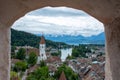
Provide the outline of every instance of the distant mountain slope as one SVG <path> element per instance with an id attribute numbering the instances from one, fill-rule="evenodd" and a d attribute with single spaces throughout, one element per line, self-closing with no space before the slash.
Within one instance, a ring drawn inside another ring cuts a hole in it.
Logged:
<path id="1" fill-rule="evenodd" d="M 11 45 L 14 46 L 23 46 L 28 45 L 33 47 L 37 47 L 38 48 L 40 40 L 40 36 L 36 36 L 36 35 L 25 32 L 21 31 L 16 31 L 18 30 L 11 29 Z M 67 45 L 68 47 L 68 45 L 62 42 L 54 42 L 50 40 L 46 40 L 46 44 L 47 48 L 49 46 L 56 48 L 57 48 L 59 44 L 63 45 Z"/>
<path id="2" fill-rule="evenodd" d="M 105 44 L 105 33 L 103 32 L 95 36 L 87 37 L 86 36 L 86 40 L 89 42 L 87 43 L 96 44 Z"/>
<path id="3" fill-rule="evenodd" d="M 49 35 L 45 35 L 46 39 L 59 42 L 64 42 L 68 44 L 105 44 L 105 36 L 103 31 L 101 34 L 92 36 L 90 37 L 85 37 L 80 35 L 76 36 L 64 35 L 60 36 L 60 35 L 55 36 Z M 39 37 L 39 34 L 38 35 Z"/>

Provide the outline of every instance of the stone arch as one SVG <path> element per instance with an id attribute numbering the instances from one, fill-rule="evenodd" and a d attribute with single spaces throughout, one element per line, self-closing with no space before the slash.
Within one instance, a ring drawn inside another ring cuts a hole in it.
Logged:
<path id="1" fill-rule="evenodd" d="M 0 45 L 3 45 L 1 46 L 0 47 L 0 52 L 2 52 L 0 55 L 0 79 L 3 80 L 9 80 L 10 61 L 9 63 L 10 55 L 9 56 L 10 51 L 10 27 L 16 20 L 24 15 L 28 12 L 33 10 L 47 6 L 57 7 L 58 6 L 62 6 L 71 7 L 76 9 L 80 9 L 86 12 L 100 21 L 105 24 L 106 42 L 106 54 L 107 52 L 106 59 L 106 80 L 119 80 L 120 72 L 119 65 L 120 67 L 120 60 L 119 62 L 120 54 L 117 53 L 120 53 L 120 44 L 119 39 L 120 41 L 120 35 L 117 34 L 120 34 L 120 13 L 120 1 L 118 0 L 103 0 L 105 1 L 99 0 L 1 0 L 0 3 L 0 41 Z M 114 54 L 117 55 L 119 56 L 114 56 Z M 112 39 L 113 38 L 115 39 Z M 117 69 L 119 70 L 116 70 Z"/>
<path id="2" fill-rule="evenodd" d="M 108 23 L 114 19 L 115 16 L 116 18 L 115 13 L 116 13 L 115 10 L 116 7 L 112 7 L 114 6 L 115 2 L 114 2 L 107 0 L 103 2 L 104 1 L 98 0 L 94 0 L 96 1 L 90 0 L 34 0 L 36 1 L 32 0 L 11 0 L 13 1 L 5 0 L 1 0 L 0 7 L 0 11 L 1 9 L 0 13 L 1 17 L 0 16 L 1 22 L 2 23 L 7 25 L 5 26 L 9 26 L 13 24 L 15 20 L 16 21 L 19 18 L 26 14 L 27 12 L 40 8 L 47 6 L 57 7 L 60 6 L 72 7 L 73 8 L 82 10 L 86 12 L 100 21 L 104 23 Z M 112 4 L 113 6 L 111 6 Z"/>

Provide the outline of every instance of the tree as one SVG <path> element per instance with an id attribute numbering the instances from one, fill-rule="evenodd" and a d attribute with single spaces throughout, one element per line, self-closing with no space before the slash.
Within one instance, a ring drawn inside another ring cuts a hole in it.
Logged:
<path id="1" fill-rule="evenodd" d="M 38 80 L 35 75 L 31 74 L 29 75 L 28 76 L 26 80 Z"/>
<path id="2" fill-rule="evenodd" d="M 10 74 L 10 80 L 21 80 L 17 73 L 18 72 L 11 71 Z"/>
<path id="3" fill-rule="evenodd" d="M 31 52 L 28 57 L 27 61 L 30 66 L 32 66 L 36 64 L 37 60 L 37 55 L 33 52 Z"/>
<path id="4" fill-rule="evenodd" d="M 11 46 L 11 52 L 14 52 L 16 50 L 16 46 Z"/>
<path id="5" fill-rule="evenodd" d="M 43 60 L 41 61 L 40 62 L 40 67 L 42 67 L 46 66 L 46 64 Z"/>
<path id="6" fill-rule="evenodd" d="M 52 79 L 48 79 L 50 78 L 49 75 L 49 71 L 47 66 L 43 66 L 45 67 L 40 67 L 32 73 L 29 75 L 28 74 L 27 80 L 54 80 Z"/>
<path id="7" fill-rule="evenodd" d="M 61 56 L 61 51 L 59 51 L 55 53 L 51 53 L 52 56 Z"/>
<path id="8" fill-rule="evenodd" d="M 18 52 L 17 53 L 16 58 L 22 60 L 24 60 L 26 55 L 25 52 L 26 52 L 24 48 L 20 48 Z"/>
<path id="9" fill-rule="evenodd" d="M 11 46 L 11 58 L 15 58 L 17 56 L 15 54 L 16 46 Z"/>
<path id="10" fill-rule="evenodd" d="M 22 61 L 18 61 L 20 62 L 16 62 L 14 68 L 14 70 L 18 72 L 19 71 L 25 71 L 27 68 L 27 63 Z"/>
<path id="11" fill-rule="evenodd" d="M 77 57 L 79 57 L 79 52 L 75 47 L 72 51 L 72 56 Z"/>
<path id="12" fill-rule="evenodd" d="M 72 69 L 64 64 L 60 67 L 59 67 L 55 74 L 55 78 L 57 78 L 57 80 L 60 76 L 62 72 L 63 70 L 67 79 L 68 80 L 78 80 L 78 75 L 75 73 L 74 73 Z"/>
<path id="13" fill-rule="evenodd" d="M 53 78 L 54 77 L 50 77 L 44 80 L 57 80 Z"/>
<path id="14" fill-rule="evenodd" d="M 37 36 L 33 34 L 21 31 L 16 31 L 18 30 L 11 29 L 11 45 L 14 46 L 23 46 L 28 45 L 34 47 L 39 48 L 39 46 L 40 36 Z M 59 45 L 64 45 L 69 46 L 69 45 L 62 42 L 54 42 L 50 40 L 46 40 L 46 47 L 59 48 L 58 45 L 61 44 Z"/>
<path id="15" fill-rule="evenodd" d="M 66 59 L 70 60 L 71 59 L 76 59 L 72 56 L 68 55 Z"/>
<path id="16" fill-rule="evenodd" d="M 87 58 L 86 53 L 92 52 L 91 51 L 91 49 L 85 45 L 78 45 L 80 46 L 75 46 L 72 51 L 72 56 L 75 57 L 82 57 Z"/>

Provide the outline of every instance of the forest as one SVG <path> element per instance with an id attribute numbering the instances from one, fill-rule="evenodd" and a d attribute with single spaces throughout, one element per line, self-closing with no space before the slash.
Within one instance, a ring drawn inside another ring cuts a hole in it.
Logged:
<path id="1" fill-rule="evenodd" d="M 13 29 L 11 29 L 11 45 L 14 46 L 30 46 L 38 48 L 39 46 L 40 40 L 40 36 L 37 36 L 33 34 L 22 31 L 18 31 Z M 59 48 L 59 44 L 60 45 L 63 47 L 70 46 L 68 44 L 61 42 L 54 42 L 50 40 L 46 40 L 46 46 L 49 47 L 55 48 Z"/>

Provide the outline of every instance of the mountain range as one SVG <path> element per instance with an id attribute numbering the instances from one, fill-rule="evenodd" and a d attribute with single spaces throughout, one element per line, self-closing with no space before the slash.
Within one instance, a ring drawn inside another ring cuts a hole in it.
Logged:
<path id="1" fill-rule="evenodd" d="M 71 45 L 75 44 L 73 45 L 84 44 L 105 44 L 105 33 L 103 32 L 97 35 L 94 35 L 89 37 L 85 37 L 81 35 L 76 36 L 66 35 L 55 35 L 57 36 L 49 35 L 44 35 L 46 39 L 58 42 L 63 42 L 69 44 L 73 44 Z M 42 34 L 37 34 L 35 35 L 39 36 Z"/>

